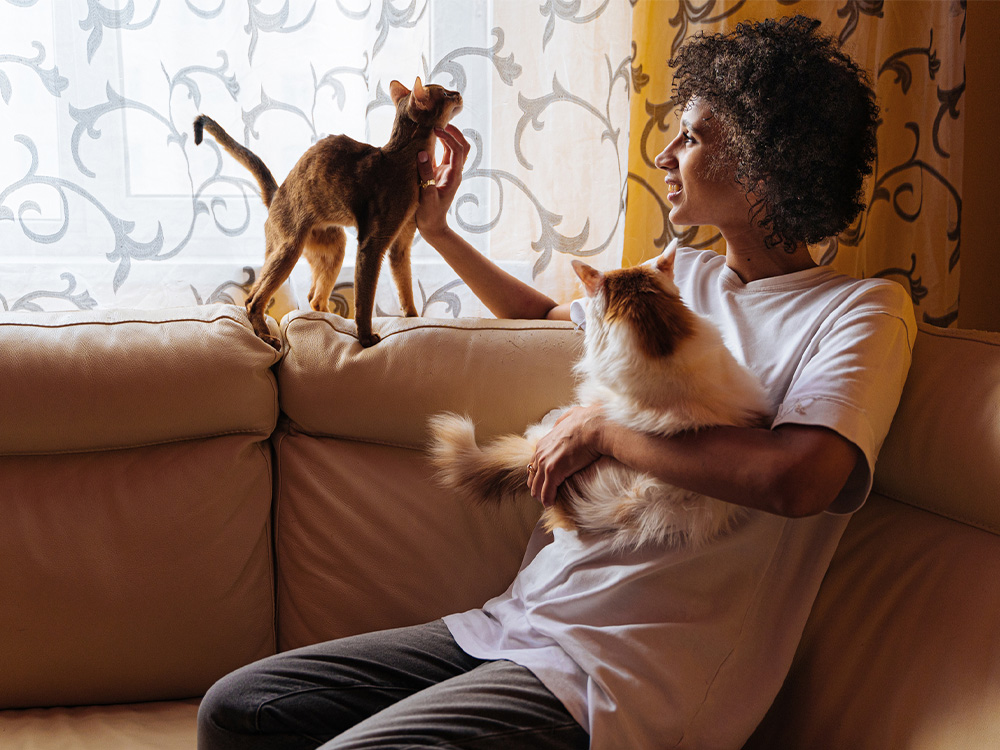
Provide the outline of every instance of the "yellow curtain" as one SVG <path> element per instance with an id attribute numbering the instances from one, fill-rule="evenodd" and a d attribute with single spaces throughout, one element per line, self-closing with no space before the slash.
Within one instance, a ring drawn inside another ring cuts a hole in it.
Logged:
<path id="1" fill-rule="evenodd" d="M 962 178 L 964 125 L 962 115 L 965 84 L 965 3 L 953 0 L 728 0 L 633 0 L 633 59 L 628 192 L 623 263 L 630 266 L 655 255 L 675 236 L 688 245 L 725 251 L 724 241 L 713 227 L 674 227 L 666 219 L 668 208 L 662 176 L 653 165 L 653 158 L 676 133 L 676 104 L 671 99 L 671 72 L 666 63 L 684 40 L 699 31 L 710 33 L 731 31 L 739 21 L 802 14 L 821 19 L 825 31 L 839 39 L 842 48 L 867 69 L 876 88 L 882 119 L 878 132 L 879 154 L 875 173 L 867 183 L 868 207 L 842 236 L 812 249 L 815 259 L 856 277 L 885 277 L 897 280 L 909 291 L 919 318 L 935 325 L 949 326 L 957 318 L 961 240 Z"/>

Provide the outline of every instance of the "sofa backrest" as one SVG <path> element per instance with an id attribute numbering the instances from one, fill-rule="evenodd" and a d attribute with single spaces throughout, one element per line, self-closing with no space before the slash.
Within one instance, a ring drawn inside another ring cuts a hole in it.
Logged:
<path id="1" fill-rule="evenodd" d="M 1000 743 L 1000 580 L 1000 335 L 920 327 L 907 386 L 876 467 L 874 493 L 850 523 L 819 594 L 786 685 L 746 750 L 826 748 L 925 750 L 984 750 Z"/>
<path id="2" fill-rule="evenodd" d="M 573 396 L 572 366 L 580 351 L 582 336 L 568 324 L 531 321 L 459 320 L 389 320 L 380 322 L 381 343 L 362 350 L 349 321 L 313 313 L 293 313 L 282 321 L 287 351 L 277 371 L 282 410 L 288 417 L 274 438 L 278 471 L 275 498 L 279 649 L 288 648 L 368 630 L 413 624 L 482 604 L 487 598 L 502 592 L 514 577 L 539 509 L 531 503 L 500 509 L 474 506 L 436 487 L 424 455 L 427 416 L 446 410 L 474 415 L 480 437 L 521 430 Z"/>
<path id="3" fill-rule="evenodd" d="M 268 440 L 277 421 L 277 392 L 271 370 L 278 355 L 253 335 L 243 311 L 229 305 L 151 312 L 3 313 L 0 317 L 0 708 L 139 701 L 198 696 L 221 674 L 275 650 L 270 522 L 272 464 Z"/>

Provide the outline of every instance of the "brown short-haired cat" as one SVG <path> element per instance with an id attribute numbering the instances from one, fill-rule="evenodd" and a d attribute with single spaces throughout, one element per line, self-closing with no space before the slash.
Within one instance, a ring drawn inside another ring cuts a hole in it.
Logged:
<path id="1" fill-rule="evenodd" d="M 728 351 L 716 326 L 685 307 L 673 282 L 673 251 L 666 252 L 652 268 L 646 265 L 602 273 L 579 261 L 572 261 L 589 297 L 584 355 L 576 367 L 580 380 L 577 391 L 578 404 L 600 405 L 609 418 L 639 431 L 663 436 L 713 425 L 769 425 L 772 409 L 763 385 Z M 605 457 L 569 477 L 560 487 L 555 504 L 545 510 L 542 518 L 548 528 L 558 527 L 608 536 L 616 549 L 633 549 L 649 544 L 697 548 L 725 533 L 753 511 L 676 487 Z M 469 419 L 450 413 L 432 416 L 430 453 L 441 483 L 474 501 L 499 503 L 519 497 L 529 501 L 526 465 L 532 460 L 537 441 L 551 429 L 562 410 L 555 411 L 520 435 L 503 435 L 481 446 L 476 442 L 474 425 Z"/>
<path id="2" fill-rule="evenodd" d="M 329 312 L 328 300 L 342 266 L 346 244 L 345 226 L 355 226 L 359 232 L 355 277 L 355 319 L 360 342 L 365 348 L 380 341 L 371 326 L 375 290 L 383 257 L 388 249 L 390 266 L 403 312 L 409 317 L 418 315 L 413 298 L 409 251 L 416 228 L 415 214 L 420 196 L 416 157 L 421 150 L 432 153 L 436 142 L 434 128 L 443 128 L 462 108 L 462 95 L 436 85 L 423 85 L 417 77 L 412 92 L 396 80 L 390 83 L 390 95 L 397 111 L 390 139 L 382 148 L 361 143 L 345 135 L 326 136 L 303 154 L 280 187 L 260 158 L 230 137 L 215 121 L 201 114 L 194 121 L 195 144 L 201 144 L 204 130 L 254 175 L 260 185 L 263 201 L 269 210 L 265 228 L 265 262 L 245 304 L 256 335 L 278 350 L 282 342 L 270 334 L 264 319 L 266 308 L 277 289 L 287 279 L 303 250 L 313 272 L 308 304 L 316 311 Z"/>

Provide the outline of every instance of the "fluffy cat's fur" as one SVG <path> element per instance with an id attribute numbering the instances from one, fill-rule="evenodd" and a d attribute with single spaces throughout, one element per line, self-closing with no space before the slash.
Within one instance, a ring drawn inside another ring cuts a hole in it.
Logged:
<path id="1" fill-rule="evenodd" d="M 344 134 L 325 137 L 304 153 L 280 187 L 259 157 L 232 139 L 213 119 L 201 114 L 194 122 L 195 144 L 201 144 L 204 130 L 254 175 L 260 185 L 263 201 L 269 210 L 265 228 L 266 245 L 264 266 L 245 303 L 256 334 L 278 350 L 282 343 L 270 334 L 263 315 L 273 295 L 289 275 L 304 250 L 313 272 L 308 304 L 316 311 L 329 312 L 328 300 L 344 261 L 347 225 L 358 229 L 358 246 L 355 273 L 355 319 L 361 346 L 371 346 L 380 340 L 371 327 L 375 289 L 382 260 L 388 249 L 391 270 L 403 311 L 409 318 L 418 314 L 413 297 L 409 252 L 416 227 L 414 218 L 420 196 L 416 157 L 419 151 L 433 152 L 436 141 L 434 128 L 443 128 L 462 108 L 462 95 L 435 85 L 424 86 L 417 77 L 412 92 L 396 80 L 390 83 L 390 95 L 397 111 L 390 140 L 381 148 L 358 142 Z"/>
<path id="2" fill-rule="evenodd" d="M 767 423 L 770 405 L 761 383 L 730 354 L 715 326 L 685 307 L 673 282 L 673 253 L 659 257 L 655 268 L 638 267 L 602 273 L 576 260 L 573 264 L 589 295 L 584 355 L 576 367 L 578 377 L 577 404 L 601 406 L 608 417 L 634 429 L 654 434 L 669 435 L 712 425 L 762 425 Z M 556 502 L 542 513 L 546 527 L 576 529 L 583 533 L 610 534 L 617 549 L 637 548 L 647 544 L 700 546 L 731 529 L 748 511 L 738 506 L 675 487 L 604 457 L 562 483 Z M 479 447 L 472 421 L 450 412 L 431 417 L 431 458 L 442 484 L 476 501 L 499 503 L 516 498 L 529 499 L 526 469 L 539 439 L 550 430 L 560 412 L 552 412 L 521 435 L 505 435 Z"/>

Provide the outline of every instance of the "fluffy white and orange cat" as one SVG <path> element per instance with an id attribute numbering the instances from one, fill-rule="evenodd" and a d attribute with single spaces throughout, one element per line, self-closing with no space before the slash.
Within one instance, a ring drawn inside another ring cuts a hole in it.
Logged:
<path id="1" fill-rule="evenodd" d="M 660 255 L 653 267 L 642 266 L 603 273 L 577 260 L 572 263 L 589 296 L 584 354 L 577 366 L 577 404 L 601 406 L 607 417 L 639 431 L 665 436 L 714 425 L 768 425 L 771 408 L 761 383 L 728 351 L 716 326 L 686 308 L 673 281 L 673 251 Z M 615 549 L 637 548 L 648 544 L 700 546 L 728 531 L 749 512 L 739 506 L 675 487 L 606 457 L 568 478 L 560 487 L 556 502 L 542 513 L 547 528 L 577 529 L 580 533 L 611 535 Z M 529 499 L 525 472 L 538 440 L 549 431 L 562 410 L 556 410 L 521 435 L 503 435 L 480 447 L 476 442 L 473 422 L 452 412 L 432 416 L 430 454 L 441 484 L 479 502 L 502 502 L 518 498 Z"/>

